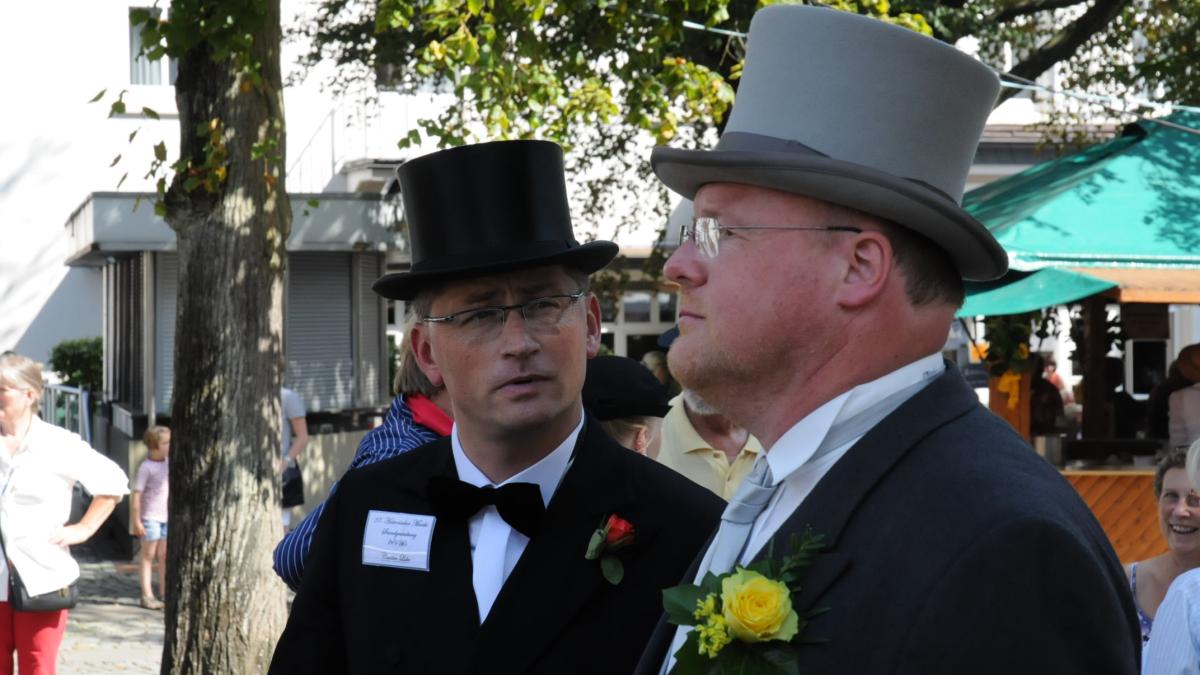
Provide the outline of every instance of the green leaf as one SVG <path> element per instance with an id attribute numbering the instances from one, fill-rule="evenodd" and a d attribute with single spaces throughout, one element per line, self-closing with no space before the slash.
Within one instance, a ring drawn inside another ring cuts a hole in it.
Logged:
<path id="1" fill-rule="evenodd" d="M 160 217 L 166 217 L 167 213 L 166 204 L 161 200 L 155 201 L 154 210 L 155 214 Z"/>
<path id="2" fill-rule="evenodd" d="M 320 205 L 319 199 L 312 198 L 307 200 L 306 205 L 312 208 L 318 208 Z"/>
<path id="3" fill-rule="evenodd" d="M 694 617 L 698 602 L 702 600 L 706 595 L 699 587 L 689 584 L 682 584 L 677 586 L 662 590 L 663 606 L 670 623 L 681 626 L 690 626 L 698 623 Z"/>
<path id="4" fill-rule="evenodd" d="M 125 172 L 120 179 L 116 185 L 116 188 L 119 189 L 123 183 L 124 183 L 128 176 L 128 172 Z"/>
<path id="5" fill-rule="evenodd" d="M 129 14 L 130 24 L 134 26 L 147 23 L 151 17 L 151 13 L 149 9 L 145 8 L 136 8 L 130 10 Z"/>
<path id="6" fill-rule="evenodd" d="M 720 596 L 722 591 L 721 586 L 721 578 L 711 572 L 708 572 L 702 580 L 700 584 L 700 588 L 703 592 L 706 595 L 711 593 Z"/>
<path id="7" fill-rule="evenodd" d="M 129 134 L 128 141 L 131 143 L 134 139 L 140 130 L 140 128 L 135 130 Z"/>
<path id="8" fill-rule="evenodd" d="M 618 557 L 612 555 L 601 557 L 600 563 L 602 572 L 605 579 L 612 585 L 617 585 L 622 581 L 624 574 L 623 565 Z"/>
<path id="9" fill-rule="evenodd" d="M 126 105 L 122 100 L 118 100 L 111 103 L 109 117 L 112 117 L 116 115 L 120 115 L 126 113 Z"/>
<path id="10" fill-rule="evenodd" d="M 605 536 L 603 529 L 598 529 L 593 534 L 589 542 L 585 555 L 585 559 L 589 560 L 593 560 L 598 558 L 603 547 Z"/>
<path id="11" fill-rule="evenodd" d="M 795 654 L 786 646 L 775 646 L 768 643 L 745 643 L 735 640 L 721 650 L 716 660 L 719 665 L 717 673 L 735 675 L 799 675 Z"/>
<path id="12" fill-rule="evenodd" d="M 672 672 L 683 673 L 690 675 L 709 675 L 722 672 L 719 665 L 719 661 L 700 654 L 699 649 L 699 635 L 693 630 L 688 633 L 684 642 L 674 655 L 676 662 L 676 669 Z M 724 649 L 718 655 L 724 654 Z M 729 644 L 725 649 L 729 649 Z"/>
<path id="13" fill-rule="evenodd" d="M 164 142 L 160 142 L 154 146 L 154 153 L 156 160 L 162 162 L 166 161 L 167 153 Z"/>
<path id="14" fill-rule="evenodd" d="M 467 6 L 469 13 L 473 16 L 477 16 L 481 13 L 483 6 L 483 0 L 467 0 Z"/>
<path id="15" fill-rule="evenodd" d="M 142 110 L 143 115 L 151 119 L 157 120 L 161 118 L 158 113 L 154 110 L 148 107 L 143 107 Z"/>
<path id="16" fill-rule="evenodd" d="M 119 154 L 114 157 L 109 166 L 112 167 L 119 163 L 123 155 Z"/>
<path id="17" fill-rule="evenodd" d="M 105 94 L 107 90 L 103 89 L 87 102 L 92 103 L 99 101 Z"/>

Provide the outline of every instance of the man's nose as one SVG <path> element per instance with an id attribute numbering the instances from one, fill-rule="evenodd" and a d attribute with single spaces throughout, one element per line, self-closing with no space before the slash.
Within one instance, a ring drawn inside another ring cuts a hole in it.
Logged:
<path id="1" fill-rule="evenodd" d="M 706 281 L 707 274 L 704 259 L 696 245 L 689 239 L 685 239 L 666 261 L 663 268 L 664 276 L 683 287 L 693 287 L 701 285 Z"/>

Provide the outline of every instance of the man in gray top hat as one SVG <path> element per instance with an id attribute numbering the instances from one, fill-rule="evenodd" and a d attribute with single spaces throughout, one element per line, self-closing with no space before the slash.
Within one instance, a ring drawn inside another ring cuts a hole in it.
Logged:
<path id="1" fill-rule="evenodd" d="M 963 296 L 963 279 L 994 279 L 1006 271 L 1006 254 L 987 230 L 959 206 L 966 175 L 999 86 L 991 70 L 944 44 L 877 20 L 824 8 L 775 5 L 758 12 L 751 25 L 744 73 L 730 121 L 714 151 L 655 148 L 651 163 L 663 183 L 694 202 L 694 214 L 664 272 L 681 287 L 679 334 L 668 357 L 678 379 L 748 428 L 768 449 L 726 509 L 720 529 L 685 581 L 788 554 L 793 536 L 808 530 L 824 537 L 825 550 L 800 577 L 792 605 L 801 617 L 819 609 L 786 652 L 802 673 L 1135 673 L 1139 662 L 1138 628 L 1125 578 L 1103 531 L 1073 489 L 1005 423 L 981 407 L 960 375 L 939 354 Z M 695 671 L 698 638 L 664 621 L 648 646 L 637 673 L 654 673 Z M 763 649 L 760 643 L 725 646 L 741 654 Z"/>

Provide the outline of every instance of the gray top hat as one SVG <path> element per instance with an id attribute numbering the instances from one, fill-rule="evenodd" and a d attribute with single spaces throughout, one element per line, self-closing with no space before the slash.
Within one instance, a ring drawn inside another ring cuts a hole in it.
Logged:
<path id="1" fill-rule="evenodd" d="M 743 183 L 797 193 L 854 208 L 916 230 L 943 248 L 968 281 L 999 278 L 1007 269 L 1007 254 L 987 229 L 960 207 L 966 177 L 985 123 L 998 95 L 999 79 L 989 68 L 944 43 L 875 19 L 832 9 L 794 5 L 768 7 L 756 13 L 751 23 L 744 72 L 730 120 L 715 150 L 707 151 L 655 147 L 651 162 L 658 177 L 671 189 L 690 199 L 707 182 Z"/>

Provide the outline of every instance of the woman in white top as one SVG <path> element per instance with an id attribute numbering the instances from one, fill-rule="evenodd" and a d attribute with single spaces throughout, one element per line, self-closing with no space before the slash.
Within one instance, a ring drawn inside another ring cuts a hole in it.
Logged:
<path id="1" fill-rule="evenodd" d="M 37 612 L 14 612 L 9 601 L 11 564 L 30 595 L 41 595 L 67 586 L 79 577 L 79 567 L 70 554 L 68 546 L 85 542 L 105 520 L 122 496 L 128 493 L 128 476 L 112 461 L 96 452 L 76 434 L 44 422 L 37 416 L 43 388 L 40 363 L 10 352 L 0 355 L 0 531 L 7 560 L 0 559 L 0 673 L 13 673 L 12 654 L 15 649 L 21 675 L 55 673 L 58 649 L 66 629 L 67 611 Z M 74 483 L 79 482 L 94 495 L 90 507 L 78 523 L 68 525 Z"/>

